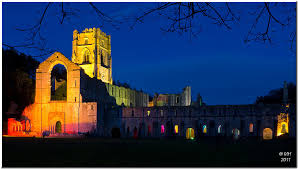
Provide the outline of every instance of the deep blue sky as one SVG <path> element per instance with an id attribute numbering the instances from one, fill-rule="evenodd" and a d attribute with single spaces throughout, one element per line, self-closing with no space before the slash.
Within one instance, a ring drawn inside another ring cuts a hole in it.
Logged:
<path id="1" fill-rule="evenodd" d="M 273 44 L 252 43 L 247 45 L 243 41 L 255 17 L 247 13 L 253 11 L 261 4 L 251 3 L 234 3 L 231 7 L 241 16 L 240 22 L 232 25 L 232 30 L 228 30 L 215 24 L 203 17 L 200 18 L 201 26 L 201 33 L 195 38 L 189 38 L 189 33 L 181 36 L 176 33 L 163 33 L 160 29 L 166 21 L 155 15 L 144 19 L 144 24 L 137 24 L 133 30 L 128 29 L 128 24 L 121 25 L 120 30 L 113 29 L 109 24 L 101 29 L 111 36 L 112 51 L 113 79 L 128 83 L 133 87 L 141 89 L 151 94 L 155 92 L 162 93 L 179 93 L 187 85 L 191 85 L 194 100 L 199 92 L 208 105 L 217 104 L 246 104 L 253 103 L 258 96 L 267 94 L 272 89 L 282 87 L 284 80 L 296 83 L 296 56 L 289 51 L 289 30 L 277 31 L 274 35 Z M 47 40 L 47 47 L 56 49 L 67 57 L 71 59 L 72 45 L 72 33 L 74 29 L 81 31 L 85 28 L 100 27 L 100 21 L 90 6 L 86 3 L 67 4 L 79 9 L 79 17 L 73 17 L 60 26 L 55 13 L 59 9 L 57 4 L 49 8 L 49 12 L 46 16 L 46 23 L 42 32 Z M 21 43 L 26 38 L 23 32 L 19 32 L 14 28 L 21 28 L 35 24 L 40 17 L 47 3 L 3 3 L 3 43 L 14 45 Z M 151 3 L 95 3 L 96 6 L 110 16 L 130 16 L 142 9 L 149 8 L 157 4 Z M 287 5 L 296 6 L 295 2 Z M 277 17 L 281 14 L 275 13 Z M 21 51 L 28 52 L 28 51 L 20 49 Z M 292 26 L 292 30 L 297 29 Z"/>

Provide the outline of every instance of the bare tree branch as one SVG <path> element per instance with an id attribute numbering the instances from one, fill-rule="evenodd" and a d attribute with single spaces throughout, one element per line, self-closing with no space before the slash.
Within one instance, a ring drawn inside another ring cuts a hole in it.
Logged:
<path id="1" fill-rule="evenodd" d="M 17 45 L 14 45 L 2 44 L 7 47 L 16 49 L 17 48 L 28 49 L 37 51 L 41 54 L 37 56 L 43 56 L 47 54 L 49 54 L 55 51 L 56 50 L 50 49 L 49 50 L 46 46 L 46 38 L 43 37 L 41 32 L 44 26 L 43 26 L 46 21 L 47 15 L 48 11 L 49 13 L 50 6 L 54 6 L 52 5 L 55 3 L 50 2 L 48 3 L 47 3 L 42 13 L 40 18 L 37 22 L 37 23 L 32 26 L 28 28 L 16 28 L 16 30 L 21 31 L 27 34 L 29 38 L 26 38 L 24 42 L 20 42 L 22 43 Z M 65 22 L 66 18 L 69 18 L 73 16 L 76 16 L 76 10 L 70 8 L 70 9 L 66 8 L 66 7 L 63 2 L 61 3 L 56 3 L 55 4 L 59 5 L 60 4 L 58 16 L 58 23 L 62 24 Z M 115 27 L 118 26 L 114 23 L 120 24 L 118 23 L 121 23 L 114 20 L 110 17 L 106 15 L 101 11 L 92 3 L 90 2 L 89 4 L 95 11 L 98 15 L 103 24 L 100 26 L 103 27 L 104 23 L 108 23 Z"/>
<path id="2" fill-rule="evenodd" d="M 227 24 L 225 20 L 224 18 L 223 20 L 223 18 L 219 12 L 209 3 L 208 2 L 206 3 L 207 5 L 208 6 L 216 13 L 218 17 L 221 21 L 222 22 L 218 22 L 222 24 L 229 29 L 233 29 L 228 25 Z"/>
<path id="3" fill-rule="evenodd" d="M 119 25 L 116 24 L 121 24 L 122 22 L 114 20 L 114 19 L 105 14 L 101 11 L 91 2 L 89 2 L 90 5 L 101 19 L 102 23 L 101 27 L 102 26 L 103 28 L 104 23 L 107 22 L 117 29 L 119 29 Z"/>
<path id="4" fill-rule="evenodd" d="M 225 3 L 229 13 L 227 14 L 231 14 L 233 19 L 238 20 L 236 21 L 240 21 L 240 17 L 236 16 L 229 6 L 229 3 L 227 2 Z"/>
<path id="5" fill-rule="evenodd" d="M 252 25 L 244 41 L 245 43 L 252 42 L 261 42 L 265 43 L 267 41 L 272 44 L 272 39 L 271 34 L 275 32 L 273 29 L 270 29 L 272 26 L 277 25 L 281 26 L 281 30 L 279 31 L 283 31 L 285 27 L 289 27 L 292 22 L 297 23 L 291 18 L 295 18 L 296 21 L 296 7 L 295 10 L 291 11 L 287 11 L 284 15 L 278 15 L 281 16 L 286 16 L 284 21 L 283 22 L 273 15 L 272 11 L 269 5 L 273 3 L 271 3 L 265 2 L 263 7 L 256 18 L 255 22 Z M 257 25 L 261 26 L 263 25 L 258 23 L 259 19 L 267 16 L 268 18 L 267 25 L 265 30 L 264 31 L 260 31 L 260 29 L 257 29 Z M 284 8 L 280 8 L 281 4 L 285 9 L 287 9 L 285 4 L 281 3 L 274 3 L 274 7 L 275 7 L 280 10 Z M 294 42 L 293 38 L 296 38 L 296 34 L 294 37 L 291 33 L 290 38 L 291 45 L 290 49 L 292 49 L 293 40 Z M 294 12 L 294 16 L 291 15 L 292 12 Z"/>
<path id="6" fill-rule="evenodd" d="M 217 10 L 211 3 L 183 2 L 178 2 L 174 3 L 168 2 L 170 3 L 165 3 L 155 8 L 150 9 L 139 16 L 135 17 L 135 21 L 131 27 L 131 29 L 138 23 L 142 23 L 145 17 L 158 12 L 160 16 L 163 16 L 170 21 L 166 28 L 162 27 L 161 26 L 161 30 L 167 32 L 177 32 L 181 34 L 185 32 L 188 32 L 193 35 L 198 34 L 192 29 L 198 28 L 200 23 L 197 18 L 198 18 L 199 14 L 212 20 L 216 22 L 213 24 L 224 25 L 228 30 L 232 29 L 230 25 L 226 22 L 232 22 L 239 19 L 232 11 L 228 4 L 224 5 L 225 9 L 226 10 L 222 11 Z"/>
<path id="7" fill-rule="evenodd" d="M 144 18 L 148 15 L 158 11 L 161 11 L 169 7 L 174 5 L 179 4 L 179 2 L 175 3 L 173 3 L 169 2 L 156 8 L 153 8 L 149 10 L 146 12 L 145 12 L 140 16 L 135 18 L 135 20 L 132 26 L 129 27 L 132 29 L 133 29 L 138 22 L 141 22 L 142 23 Z"/>
<path id="8" fill-rule="evenodd" d="M 290 35 L 290 50 L 294 53 L 296 54 L 296 49 L 295 51 L 296 47 L 296 41 L 297 37 L 296 34 L 296 30 L 294 30 Z"/>
<path id="9" fill-rule="evenodd" d="M 53 3 L 49 2 L 44 10 L 42 15 L 38 23 L 32 27 L 31 28 L 21 29 L 16 29 L 20 31 L 24 31 L 31 30 L 36 28 L 40 29 L 40 25 L 41 26 L 44 19 L 46 13 L 49 7 L 49 6 Z"/>
<path id="10" fill-rule="evenodd" d="M 198 35 L 201 31 L 201 26 L 205 24 L 204 21 L 211 21 L 211 23 L 222 26 L 228 30 L 232 30 L 232 24 L 240 21 L 240 17 L 236 15 L 235 11 L 230 7 L 231 3 L 189 2 L 169 2 L 165 3 L 158 3 L 158 6 L 152 8 L 138 14 L 133 19 L 132 25 L 130 25 L 131 30 L 139 23 L 143 23 L 145 18 L 156 13 L 167 20 L 161 24 L 160 29 L 164 32 L 177 32 L 181 34 L 188 32 L 190 34 L 190 38 Z M 282 3 L 270 3 L 266 2 L 261 4 L 262 6 L 252 14 L 255 18 L 244 39 L 244 43 L 255 42 L 267 42 L 272 43 L 273 39 L 271 36 L 273 35 L 276 27 L 283 29 L 289 28 L 292 23 L 296 23 L 296 5 L 295 9 L 282 15 L 280 13 L 277 18 L 273 13 L 277 14 L 275 10 L 286 9 L 286 4 Z M 28 38 L 21 44 L 16 45 L 6 44 L 2 45 L 15 48 L 34 49 L 41 52 L 39 53 L 46 53 L 53 50 L 46 48 L 46 38 L 42 36 L 47 17 L 52 15 L 48 13 L 53 9 L 53 4 L 59 4 L 58 13 L 58 23 L 63 24 L 73 16 L 76 16 L 77 12 L 69 7 L 66 3 L 56 3 L 49 2 L 45 6 L 36 24 L 28 28 L 17 28 L 17 30 L 22 31 L 28 34 Z M 109 16 L 102 11 L 93 3 L 89 2 L 88 4 L 98 16 L 101 23 L 100 27 L 104 27 L 107 23 L 117 29 L 119 29 L 120 24 L 128 22 L 123 20 L 117 20 L 114 18 Z M 294 44 L 296 41 L 296 32 L 292 32 L 290 36 L 291 49 L 295 48 Z"/>
<path id="11" fill-rule="evenodd" d="M 269 15 L 278 23 L 283 26 L 286 25 L 282 23 L 273 16 L 269 8 L 269 6 L 267 2 L 264 3 Z"/>

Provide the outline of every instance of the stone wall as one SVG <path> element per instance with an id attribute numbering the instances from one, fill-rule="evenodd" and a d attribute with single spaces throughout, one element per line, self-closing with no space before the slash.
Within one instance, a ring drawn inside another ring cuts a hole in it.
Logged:
<path id="1" fill-rule="evenodd" d="M 122 127 L 121 131 L 123 136 L 134 136 L 133 130 L 138 130 L 138 137 L 152 137 L 175 136 L 185 137 L 188 128 L 192 128 L 195 132 L 195 136 L 224 136 L 231 137 L 236 129 L 240 131 L 240 136 L 248 137 L 252 136 L 257 137 L 263 137 L 263 132 L 267 127 L 272 131 L 273 137 L 277 137 L 277 118 L 281 110 L 281 105 L 227 105 L 205 106 L 196 107 L 194 106 L 178 106 L 174 107 L 168 106 L 153 107 L 133 108 L 123 108 L 122 113 Z M 295 105 L 293 105 L 291 111 L 289 111 L 289 115 L 293 118 L 291 127 L 296 124 L 295 117 Z M 296 137 L 296 128 L 292 128 L 288 133 L 292 137 Z M 176 124 L 178 128 L 178 133 L 174 133 Z M 163 134 L 161 131 L 163 125 L 165 131 Z M 206 133 L 204 133 L 204 126 L 207 128 Z"/>
<path id="2" fill-rule="evenodd" d="M 182 93 L 178 94 L 163 94 L 155 95 L 153 99 L 153 106 L 190 106 L 191 104 L 191 88 L 190 86 L 186 86 L 183 90 Z"/>
<path id="3" fill-rule="evenodd" d="M 30 119 L 31 125 L 31 132 L 34 133 L 40 134 L 44 131 L 50 131 L 51 133 L 55 133 L 55 126 L 58 121 L 61 125 L 62 133 L 70 133 L 86 132 L 91 130 L 96 127 L 97 119 L 97 102 L 91 101 L 87 102 L 83 102 L 81 91 L 82 91 L 81 84 L 81 80 L 82 72 L 81 68 L 72 62 L 68 60 L 65 56 L 58 52 L 56 52 L 39 65 L 38 69 L 36 71 L 36 89 L 35 100 L 34 104 L 25 109 L 27 112 L 23 113 Z M 52 101 L 50 95 L 51 97 L 51 72 L 53 67 L 58 64 L 64 65 L 67 71 L 67 96 L 66 100 L 60 101 Z"/>
<path id="4" fill-rule="evenodd" d="M 122 104 L 127 107 L 147 107 L 149 103 L 149 95 L 140 91 L 133 90 L 128 88 L 116 86 L 117 85 L 113 85 L 106 83 L 106 88 L 110 96 L 114 97 L 116 101 L 116 104 L 120 106 Z"/>

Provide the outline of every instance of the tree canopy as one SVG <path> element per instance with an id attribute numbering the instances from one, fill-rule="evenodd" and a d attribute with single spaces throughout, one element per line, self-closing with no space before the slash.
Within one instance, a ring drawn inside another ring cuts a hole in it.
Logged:
<path id="1" fill-rule="evenodd" d="M 3 119 L 5 120 L 8 116 L 4 113 L 7 112 L 10 106 L 13 102 L 18 105 L 16 111 L 18 117 L 22 112 L 25 107 L 33 103 L 35 94 L 35 71 L 39 64 L 40 63 L 30 56 L 18 52 L 14 50 L 8 50 L 2 49 L 3 56 L 3 71 Z"/>
<path id="2" fill-rule="evenodd" d="M 278 88 L 280 89 L 274 89 L 270 91 L 269 92 L 266 96 L 261 96 L 257 97 L 256 101 L 257 105 L 258 103 L 269 104 L 282 104 L 283 102 L 283 88 Z M 289 83 L 288 86 L 288 102 L 292 104 L 296 104 L 296 85 L 293 83 Z"/>

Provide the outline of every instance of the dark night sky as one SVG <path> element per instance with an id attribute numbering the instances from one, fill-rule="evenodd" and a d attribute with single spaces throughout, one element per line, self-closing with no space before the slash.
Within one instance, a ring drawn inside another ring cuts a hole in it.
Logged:
<path id="1" fill-rule="evenodd" d="M 296 56 L 289 51 L 289 30 L 279 31 L 273 34 L 274 40 L 273 44 L 253 43 L 245 44 L 243 40 L 256 16 L 248 15 L 248 11 L 254 11 L 259 4 L 253 3 L 235 3 L 231 5 L 241 17 L 240 23 L 232 24 L 232 30 L 228 30 L 215 24 L 201 16 L 201 33 L 195 38 L 189 38 L 189 34 L 181 35 L 174 33 L 163 33 L 160 29 L 166 21 L 156 15 L 146 18 L 143 24 L 139 24 L 131 31 L 126 24 L 122 25 L 119 31 L 108 25 L 100 29 L 111 35 L 112 51 L 113 79 L 128 83 L 133 87 L 141 89 L 151 94 L 155 92 L 162 93 L 179 93 L 187 84 L 192 86 L 192 98 L 196 100 L 196 96 L 199 92 L 207 104 L 246 104 L 253 103 L 258 96 L 267 94 L 272 89 L 282 87 L 284 80 L 296 83 Z M 42 34 L 47 38 L 47 47 L 56 49 L 67 57 L 71 59 L 72 45 L 72 33 L 75 28 L 80 32 L 85 28 L 99 27 L 100 21 L 90 6 L 86 3 L 67 4 L 80 10 L 80 17 L 73 17 L 62 25 L 59 24 L 55 13 L 58 9 L 58 5 L 49 9 Z M 29 26 L 36 23 L 47 3 L 3 3 L 3 43 L 17 45 L 26 38 L 23 32 L 18 31 L 14 28 Z M 152 7 L 153 3 L 95 3 L 97 7 L 107 14 L 115 18 L 119 16 L 131 16 L 142 9 Z M 296 3 L 286 4 L 294 7 Z M 279 12 L 274 14 L 279 17 Z"/>

